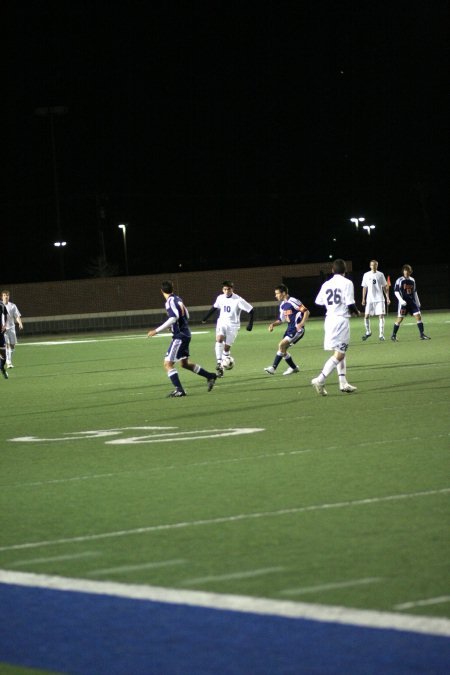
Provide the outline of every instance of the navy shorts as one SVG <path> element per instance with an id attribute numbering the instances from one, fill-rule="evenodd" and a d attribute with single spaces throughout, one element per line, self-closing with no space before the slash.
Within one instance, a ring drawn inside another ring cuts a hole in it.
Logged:
<path id="1" fill-rule="evenodd" d="M 289 344 L 292 345 L 296 344 L 299 340 L 303 338 L 305 331 L 305 330 L 304 326 L 301 330 L 296 332 L 286 331 L 283 339 L 287 339 L 289 340 Z"/>
<path id="2" fill-rule="evenodd" d="M 407 303 L 404 307 L 399 304 L 398 315 L 400 317 L 404 317 L 408 315 L 408 314 L 412 315 L 416 315 L 420 313 L 420 307 L 413 301 L 407 301 Z"/>
<path id="3" fill-rule="evenodd" d="M 165 361 L 176 362 L 189 357 L 189 348 L 191 337 L 178 337 L 172 339 L 171 343 L 165 356 Z"/>

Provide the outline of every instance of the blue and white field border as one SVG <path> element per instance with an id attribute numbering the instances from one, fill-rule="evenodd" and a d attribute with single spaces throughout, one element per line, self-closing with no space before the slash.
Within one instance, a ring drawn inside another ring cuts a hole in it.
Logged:
<path id="1" fill-rule="evenodd" d="M 382 674 L 397 675 L 447 673 L 450 660 L 450 620 L 446 619 L 252 597 L 89 580 L 0 570 L 0 623 L 3 627 L 0 642 L 0 662 L 83 675 L 123 674 L 156 674 L 273 675 L 323 673 L 330 675 Z"/>

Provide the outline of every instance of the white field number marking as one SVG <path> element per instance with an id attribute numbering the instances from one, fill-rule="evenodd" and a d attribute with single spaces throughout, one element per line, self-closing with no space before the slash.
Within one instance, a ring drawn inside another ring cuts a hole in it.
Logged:
<path id="1" fill-rule="evenodd" d="M 51 438 L 47 437 L 29 436 L 10 438 L 11 442 L 25 442 L 36 443 L 63 442 L 77 440 L 85 440 L 116 437 L 112 440 L 104 440 L 105 444 L 121 445 L 147 443 L 154 443 L 206 439 L 257 433 L 263 431 L 263 428 L 236 428 L 210 429 L 187 431 L 177 431 L 178 427 L 142 426 L 134 426 L 107 430 L 96 430 L 66 433 L 61 436 Z M 145 433 L 122 436 L 130 431 L 134 432 L 139 431 Z"/>

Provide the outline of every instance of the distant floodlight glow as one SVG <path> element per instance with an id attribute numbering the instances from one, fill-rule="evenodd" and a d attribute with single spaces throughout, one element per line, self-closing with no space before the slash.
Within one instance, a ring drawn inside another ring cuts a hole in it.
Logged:
<path id="1" fill-rule="evenodd" d="M 367 232 L 369 236 L 371 234 L 371 230 L 375 229 L 376 226 L 372 224 L 373 225 L 364 225 L 363 227 Z"/>
<path id="2" fill-rule="evenodd" d="M 357 230 L 359 229 L 359 223 L 361 223 L 365 221 L 365 218 L 363 217 L 359 217 L 357 218 L 350 218 L 350 221 L 354 223 Z"/>
<path id="3" fill-rule="evenodd" d="M 58 242 L 54 242 L 54 246 L 57 247 L 64 247 L 68 244 L 67 243 L 66 241 L 56 241 Z"/>

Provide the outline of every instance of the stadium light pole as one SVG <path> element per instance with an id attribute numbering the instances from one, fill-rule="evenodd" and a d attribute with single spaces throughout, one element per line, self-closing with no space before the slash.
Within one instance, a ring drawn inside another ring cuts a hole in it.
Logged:
<path id="1" fill-rule="evenodd" d="M 58 241 L 54 242 L 54 247 L 60 249 L 60 256 L 59 254 L 60 266 L 61 276 L 64 281 L 65 277 L 65 273 L 64 254 L 64 248 L 66 247 L 67 243 L 66 241 Z"/>
<path id="2" fill-rule="evenodd" d="M 56 227 L 57 235 L 60 246 L 62 243 L 61 219 L 60 206 L 59 181 L 58 177 L 56 147 L 54 121 L 54 116 L 62 116 L 68 113 L 68 108 L 64 106 L 49 106 L 45 107 L 39 107 L 35 109 L 35 115 L 42 117 L 48 117 L 49 121 L 52 162 L 55 205 Z M 65 279 L 65 271 L 63 258 L 61 254 L 60 261 L 62 278 Z"/>
<path id="3" fill-rule="evenodd" d="M 359 223 L 364 222 L 365 222 L 365 218 L 363 217 L 359 217 L 357 218 L 350 218 L 350 221 L 354 223 L 357 231 L 359 228 Z"/>
<path id="4" fill-rule="evenodd" d="M 371 235 L 371 231 L 377 227 L 373 224 L 371 225 L 365 225 L 364 224 L 363 229 L 366 230 L 369 236 Z"/>
<path id="5" fill-rule="evenodd" d="M 124 253 L 125 261 L 125 268 L 127 277 L 129 273 L 128 269 L 128 265 L 127 244 L 126 234 L 127 230 L 127 224 L 120 224 L 119 223 L 118 228 L 122 230 L 123 236 Z"/>

